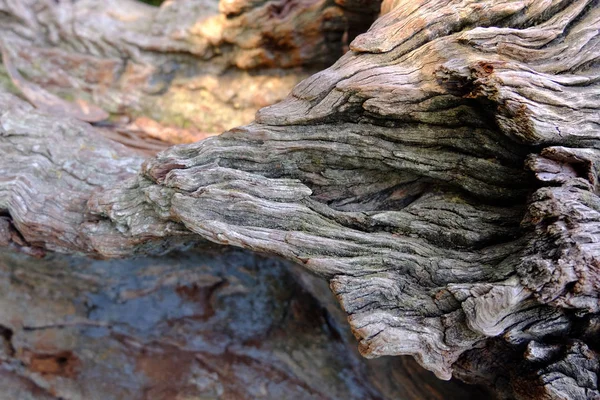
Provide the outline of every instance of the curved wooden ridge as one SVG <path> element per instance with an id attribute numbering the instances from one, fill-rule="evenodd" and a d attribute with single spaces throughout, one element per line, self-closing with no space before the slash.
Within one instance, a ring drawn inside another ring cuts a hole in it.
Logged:
<path id="1" fill-rule="evenodd" d="M 506 395 L 522 398 L 593 398 L 600 395 L 597 384 L 600 275 L 600 205 L 598 177 L 600 157 L 600 3 L 592 0 L 434 0 L 410 1 L 383 1 L 382 15 L 335 64 L 298 84 L 284 101 L 260 110 L 251 124 L 193 144 L 172 147 L 145 161 L 118 144 L 98 138 L 90 125 L 40 113 L 10 95 L 0 95 L 0 211 L 0 242 L 36 254 L 49 250 L 108 258 L 161 253 L 205 240 L 281 256 L 329 279 L 330 285 L 347 314 L 364 356 L 409 355 L 444 380 L 454 375 L 468 381 L 487 383 Z"/>

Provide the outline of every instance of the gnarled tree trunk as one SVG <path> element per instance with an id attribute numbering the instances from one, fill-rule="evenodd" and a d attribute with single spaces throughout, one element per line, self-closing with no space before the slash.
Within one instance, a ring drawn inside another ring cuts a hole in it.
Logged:
<path id="1" fill-rule="evenodd" d="M 493 387 L 500 396 L 519 398 L 598 398 L 598 348 L 600 205 L 598 190 L 600 79 L 600 6 L 593 0 L 383 1 L 382 13 L 369 30 L 352 41 L 349 51 L 330 67 L 304 80 L 281 102 L 259 110 L 253 123 L 195 143 L 172 147 L 145 161 L 137 151 L 100 136 L 100 130 L 119 131 L 119 122 L 101 129 L 67 116 L 94 109 L 86 103 L 77 107 L 67 102 L 50 114 L 37 111 L 12 95 L 0 94 L 0 211 L 0 242 L 38 257 L 50 251 L 108 258 L 159 254 L 214 242 L 286 258 L 325 278 L 346 312 L 364 357 L 410 355 L 441 379 L 457 378 Z M 26 6 L 5 0 L 6 26 L 5 57 L 16 63 L 13 54 L 26 48 L 48 54 L 79 54 L 83 63 L 97 63 L 104 57 L 128 57 L 117 78 L 110 76 L 111 90 L 145 102 L 145 95 L 117 86 L 140 75 L 133 72 L 142 65 L 156 76 L 172 57 L 178 66 L 150 107 L 154 108 L 184 81 L 185 91 L 197 89 L 192 82 L 212 72 L 207 66 L 220 65 L 218 82 L 234 82 L 251 68 L 251 79 L 274 73 L 271 69 L 313 64 L 343 50 L 344 39 L 371 17 L 361 1 L 222 2 L 221 14 L 201 21 L 190 13 L 176 17 L 182 31 L 158 18 L 197 3 L 190 1 L 172 2 L 155 15 L 143 7 L 131 22 L 121 15 L 119 30 L 93 35 L 100 25 L 83 25 L 90 2 L 52 4 L 32 1 Z M 7 74 L 38 109 L 57 104 L 45 90 L 61 91 L 50 84 L 41 89 L 42 76 L 15 74 L 8 62 Z M 69 68 L 62 80 L 84 92 L 97 88 Z M 292 33 L 296 30 L 313 39 L 307 51 Z M 86 99 L 113 113 L 100 95 Z M 146 40 L 150 32 L 165 40 Z M 34 15 L 30 12 L 36 4 L 44 10 Z"/>

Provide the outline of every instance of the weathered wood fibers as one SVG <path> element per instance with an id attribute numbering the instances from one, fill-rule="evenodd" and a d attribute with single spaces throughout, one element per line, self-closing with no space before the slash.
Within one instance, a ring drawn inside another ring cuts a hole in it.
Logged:
<path id="1" fill-rule="evenodd" d="M 0 202 L 24 246 L 112 257 L 182 245 L 195 234 L 212 241 L 280 255 L 328 278 L 347 314 L 365 356 L 409 354 L 445 380 L 454 373 L 464 379 L 487 382 L 506 395 L 521 398 L 589 398 L 597 396 L 598 228 L 600 220 L 598 194 L 598 28 L 600 9 L 596 1 L 441 1 L 384 2 L 385 14 L 350 46 L 352 50 L 331 67 L 300 83 L 282 103 L 260 110 L 255 123 L 193 145 L 174 147 L 145 162 L 139 175 L 120 183 L 98 184 L 92 196 L 88 187 L 77 188 L 76 215 L 87 214 L 58 228 L 40 212 L 54 202 L 16 188 L 14 181 L 33 179 L 52 193 L 66 183 L 50 177 L 50 169 L 70 171 L 73 164 L 56 162 L 74 157 L 60 154 L 72 122 L 52 122 L 46 140 L 35 141 L 57 155 L 43 168 L 7 172 Z M 44 155 L 33 154 L 28 125 L 15 122 L 34 111 L 17 109 L 2 115 L 2 130 L 13 142 L 3 141 L 2 167 Z M 112 163 L 135 163 L 110 143 Z M 82 137 L 91 137 L 90 129 L 78 124 Z M 58 210 L 73 201 L 57 204 Z"/>

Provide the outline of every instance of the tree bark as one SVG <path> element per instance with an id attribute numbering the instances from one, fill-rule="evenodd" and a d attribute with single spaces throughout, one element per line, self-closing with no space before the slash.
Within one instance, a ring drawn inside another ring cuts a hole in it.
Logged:
<path id="1" fill-rule="evenodd" d="M 10 95 L 0 95 L 0 171 L 1 242 L 35 256 L 51 251 L 105 258 L 160 254 L 210 241 L 283 257 L 327 279 L 347 315 L 363 356 L 410 355 L 442 379 L 454 377 L 494 387 L 500 396 L 515 398 L 598 398 L 598 348 L 600 205 L 598 193 L 600 67 L 598 62 L 600 10 L 596 1 L 383 1 L 381 16 L 334 65 L 299 83 L 283 101 L 260 110 L 251 124 L 193 144 L 172 147 L 145 161 L 137 152 L 100 136 L 97 128 L 71 118 L 39 112 Z M 295 2 L 282 2 L 274 12 L 269 2 L 223 2 L 222 10 L 233 22 L 266 7 L 279 18 L 293 10 L 329 15 L 330 2 L 310 2 L 298 8 Z M 231 51 L 226 62 L 239 68 L 288 67 L 289 59 L 275 51 L 269 56 L 223 39 Z M 160 54 L 176 45 L 170 43 L 150 48 Z M 341 14 L 362 2 L 341 2 Z M 317 53 L 311 53 L 304 61 L 313 64 Z M 226 21 L 221 38 L 233 27 Z M 206 35 L 210 22 L 199 28 Z"/>

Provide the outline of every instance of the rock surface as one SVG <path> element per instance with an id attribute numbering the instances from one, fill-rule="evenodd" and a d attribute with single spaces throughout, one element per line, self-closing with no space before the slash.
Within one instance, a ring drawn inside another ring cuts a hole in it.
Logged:
<path id="1" fill-rule="evenodd" d="M 194 144 L 172 147 L 147 161 L 116 143 L 99 139 L 93 127 L 73 120 L 39 113 L 10 96 L 0 95 L 0 171 L 0 210 L 4 210 L 0 242 L 37 256 L 48 250 L 109 258 L 138 254 L 157 254 L 210 241 L 276 255 L 293 261 L 326 278 L 347 314 L 363 356 L 410 355 L 443 380 L 454 376 L 495 387 L 500 395 L 512 398 L 598 398 L 598 343 L 600 204 L 598 193 L 600 68 L 598 63 L 600 10 L 595 0 L 414 1 L 394 0 L 382 3 L 383 15 L 350 45 L 350 50 L 333 65 L 301 82 L 284 101 L 258 111 L 255 122 Z M 231 2 L 231 16 L 244 11 Z"/>
<path id="2" fill-rule="evenodd" d="M 145 399 L 162 400 L 185 399 L 402 399 L 481 398 L 485 393 L 455 382 L 441 382 L 407 358 L 392 358 L 368 361 L 361 358 L 347 334 L 348 327 L 325 282 L 280 261 L 266 259 L 244 251 L 205 247 L 201 252 L 173 253 L 166 257 L 111 261 L 94 261 L 89 259 L 54 255 L 40 261 L 14 254 L 0 254 L 0 375 L 1 399 L 67 399 L 76 400 Z M 313 293 L 326 296 L 319 299 Z"/>

